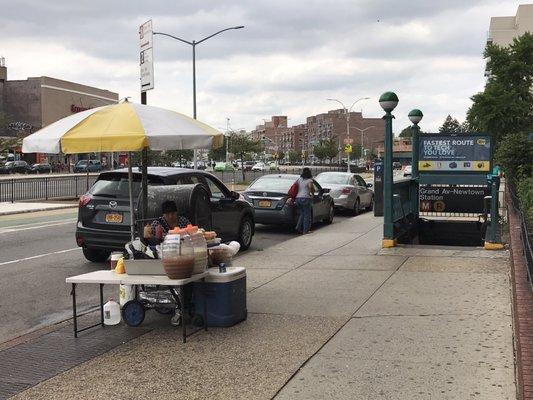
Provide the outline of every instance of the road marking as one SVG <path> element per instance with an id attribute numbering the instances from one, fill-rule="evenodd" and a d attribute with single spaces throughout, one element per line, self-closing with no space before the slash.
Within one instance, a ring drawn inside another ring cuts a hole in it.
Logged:
<path id="1" fill-rule="evenodd" d="M 43 228 L 48 227 L 57 226 L 71 223 L 77 221 L 77 218 L 72 218 L 74 219 L 70 219 L 59 222 L 49 224 L 41 225 L 42 223 L 36 223 L 20 225 L 18 225 L 23 227 L 19 228 L 13 228 L 9 226 L 5 228 L 0 228 L 0 234 L 6 233 L 17 232 L 27 230 Z"/>
<path id="2" fill-rule="evenodd" d="M 77 250 L 81 250 L 80 246 L 75 248 L 47 253 L 19 259 L 9 261 L 0 263 L 0 266 L 26 261 L 40 258 L 52 255 L 67 253 L 73 251 Z"/>

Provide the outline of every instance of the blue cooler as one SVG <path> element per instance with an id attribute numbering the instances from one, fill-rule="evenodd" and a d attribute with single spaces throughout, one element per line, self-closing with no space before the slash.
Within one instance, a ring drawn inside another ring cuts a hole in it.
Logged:
<path id="1" fill-rule="evenodd" d="M 207 301 L 207 325 L 214 327 L 226 327 L 234 325 L 246 319 L 247 318 L 246 297 L 246 271 L 244 267 L 227 267 L 226 272 L 219 272 L 219 268 L 212 268 L 208 269 L 209 275 L 205 278 L 205 282 L 194 282 L 194 292 L 193 296 L 195 309 L 197 315 L 203 315 L 204 305 L 204 301 Z"/>

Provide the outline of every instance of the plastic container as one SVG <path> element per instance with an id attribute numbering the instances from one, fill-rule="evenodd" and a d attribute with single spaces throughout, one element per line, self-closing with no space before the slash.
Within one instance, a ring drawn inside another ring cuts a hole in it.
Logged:
<path id="1" fill-rule="evenodd" d="M 204 282 L 194 282 L 193 289 L 194 308 L 197 315 L 203 316 L 204 302 L 207 301 L 207 325 L 215 327 L 226 327 L 234 325 L 246 319 L 247 317 L 246 294 L 246 270 L 242 267 L 227 267 L 225 272 L 219 272 L 218 268 L 209 268 L 209 273 Z"/>
<path id="2" fill-rule="evenodd" d="M 114 301 L 111 297 L 103 306 L 104 314 L 104 325 L 117 325 L 121 320 L 121 315 L 120 308 L 119 304 Z"/>
<path id="3" fill-rule="evenodd" d="M 135 293 L 134 286 L 132 285 L 128 285 L 120 284 L 119 287 L 119 299 L 120 307 L 122 307 L 129 301 L 134 299 L 135 297 Z"/>
<path id="4" fill-rule="evenodd" d="M 162 260 L 166 275 L 171 279 L 185 279 L 191 277 L 194 266 L 195 259 L 193 246 L 190 237 L 187 235 L 175 235 L 179 237 L 178 241 L 176 237 L 166 238 L 165 239 L 161 246 L 162 252 Z"/>
<path id="5" fill-rule="evenodd" d="M 206 270 L 208 261 L 207 248 L 207 243 L 204 237 L 203 232 L 194 226 L 188 225 L 186 229 L 189 235 L 193 246 L 194 252 L 195 261 L 194 263 L 193 274 L 203 273 Z"/>
<path id="6" fill-rule="evenodd" d="M 123 257 L 123 253 L 121 252 L 112 252 L 110 258 L 110 268 L 111 270 L 115 270 L 118 260 Z"/>

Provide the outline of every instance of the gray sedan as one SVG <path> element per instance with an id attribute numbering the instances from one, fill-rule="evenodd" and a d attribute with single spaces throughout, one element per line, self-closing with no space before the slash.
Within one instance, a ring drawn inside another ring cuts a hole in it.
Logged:
<path id="1" fill-rule="evenodd" d="M 347 209 L 352 211 L 355 216 L 363 209 L 372 210 L 374 201 L 374 192 L 371 190 L 372 184 L 365 182 L 361 176 L 346 172 L 322 172 L 315 178 L 323 188 L 329 190 L 329 194 L 337 208 Z"/>
<path id="2" fill-rule="evenodd" d="M 253 205 L 255 212 L 255 223 L 268 224 L 295 225 L 297 218 L 296 208 L 292 203 L 288 197 L 288 192 L 293 183 L 300 177 L 298 175 L 286 174 L 273 174 L 263 176 L 254 181 L 243 193 L 245 199 Z M 314 180 L 315 193 L 312 200 L 312 223 L 323 221 L 329 223 L 333 223 L 334 213 L 334 204 L 332 200 L 325 190 Z"/>

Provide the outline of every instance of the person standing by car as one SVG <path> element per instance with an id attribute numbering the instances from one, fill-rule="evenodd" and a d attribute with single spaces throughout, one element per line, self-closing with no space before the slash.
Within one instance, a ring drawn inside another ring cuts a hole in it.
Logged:
<path id="1" fill-rule="evenodd" d="M 312 208 L 312 197 L 314 193 L 314 188 L 311 170 L 305 166 L 300 177 L 297 181 L 298 187 L 298 191 L 295 203 L 299 213 L 298 221 L 296 227 L 297 232 L 304 234 L 310 233 L 310 231 L 312 220 L 311 212 Z"/>

